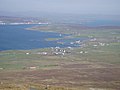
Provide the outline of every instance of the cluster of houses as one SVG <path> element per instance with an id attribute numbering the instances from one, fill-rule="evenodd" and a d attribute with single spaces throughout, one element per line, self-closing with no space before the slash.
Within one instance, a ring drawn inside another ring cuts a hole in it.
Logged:
<path id="1" fill-rule="evenodd" d="M 46 55 L 64 55 L 70 53 L 72 52 L 70 51 L 74 48 L 70 47 L 65 48 L 55 47 L 51 47 L 51 51 L 46 52 L 48 51 L 44 52 L 46 51 L 40 52 L 35 53 L 33 54 Z M 28 55 L 32 53 L 27 52 L 24 54 Z"/>
<path id="2" fill-rule="evenodd" d="M 81 44 L 81 41 L 79 40 L 74 41 L 76 42 L 70 42 L 70 44 Z"/>
<path id="3" fill-rule="evenodd" d="M 54 47 L 56 48 L 52 48 L 52 52 L 53 50 L 52 54 L 57 55 L 65 55 L 66 50 L 62 49 L 59 47 Z"/>
<path id="4" fill-rule="evenodd" d="M 98 42 L 98 43 L 93 45 L 94 47 L 101 46 L 108 46 L 110 44 L 102 43 Z"/>
<path id="5" fill-rule="evenodd" d="M 92 45 L 95 47 L 100 46 L 108 46 L 110 44 L 106 43 L 98 42 L 96 38 L 90 39 L 91 42 L 95 42 L 97 43 Z"/>

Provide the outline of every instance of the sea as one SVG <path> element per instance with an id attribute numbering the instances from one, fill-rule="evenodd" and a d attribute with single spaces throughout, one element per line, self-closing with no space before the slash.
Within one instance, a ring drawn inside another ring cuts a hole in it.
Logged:
<path id="1" fill-rule="evenodd" d="M 0 51 L 7 50 L 21 50 L 36 49 L 41 48 L 58 47 L 63 47 L 61 48 L 68 47 L 76 47 L 80 46 L 80 44 L 72 43 L 76 41 L 78 41 L 82 42 L 81 41 L 89 39 L 87 38 L 89 37 L 84 37 L 69 39 L 65 39 L 49 41 L 46 41 L 47 38 L 62 38 L 66 36 L 69 36 L 69 34 L 63 34 L 51 32 L 44 32 L 38 31 L 26 30 L 26 28 L 29 28 L 34 26 L 36 25 L 0 25 Z M 86 22 L 81 25 L 86 26 L 112 26 L 110 25 L 115 26 L 120 26 L 120 21 L 113 21 L 97 20 L 99 21 L 87 22 Z"/>
<path id="2" fill-rule="evenodd" d="M 65 42 L 67 41 L 62 39 L 61 41 L 60 40 L 56 41 L 46 41 L 47 38 L 62 38 L 66 36 L 70 36 L 68 34 L 64 34 L 49 32 L 34 31 L 30 30 L 26 30 L 26 28 L 29 28 L 35 25 L 0 25 L 0 51 L 7 50 L 24 50 L 35 49 L 42 48 L 57 47 L 75 47 L 75 43 L 74 45 L 69 43 L 72 41 L 79 40 L 80 40 L 80 38 L 73 39 L 69 40 L 69 42 L 62 44 L 57 42 L 59 42 Z M 87 38 L 81 38 L 82 41 L 83 40 Z"/>

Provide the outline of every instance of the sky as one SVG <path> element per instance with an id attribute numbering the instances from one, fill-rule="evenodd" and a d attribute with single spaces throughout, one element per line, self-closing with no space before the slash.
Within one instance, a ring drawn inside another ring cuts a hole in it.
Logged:
<path id="1" fill-rule="evenodd" d="M 0 0 L 0 11 L 11 12 L 42 12 L 59 13 L 64 13 L 81 14 L 105 14 L 110 15 L 108 14 L 113 15 L 120 15 L 120 0 Z"/>

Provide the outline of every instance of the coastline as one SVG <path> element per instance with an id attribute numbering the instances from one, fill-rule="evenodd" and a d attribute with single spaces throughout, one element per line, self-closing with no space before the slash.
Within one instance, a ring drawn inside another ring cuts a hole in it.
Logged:
<path id="1" fill-rule="evenodd" d="M 80 43 L 82 45 L 78 47 L 71 47 L 63 48 L 57 47 L 43 48 L 27 50 L 15 50 L 1 51 L 0 54 L 0 80 L 2 84 L 0 84 L 0 87 L 3 88 L 8 89 L 9 87 L 13 89 L 17 89 L 26 90 L 31 88 L 29 87 L 32 87 L 39 90 L 40 89 L 45 90 L 46 86 L 49 85 L 48 89 L 71 90 L 88 90 L 92 88 L 93 89 L 103 89 L 107 90 L 118 89 L 120 79 L 119 78 L 120 74 L 119 70 L 120 66 L 120 62 L 119 58 L 120 52 L 120 29 L 80 29 L 79 31 L 78 27 L 71 31 L 72 27 L 67 30 L 73 33 L 71 37 L 67 37 L 68 39 L 73 38 L 85 36 L 89 37 L 90 39 L 83 42 L 82 42 L 78 40 L 77 41 L 76 43 Z M 70 43 L 74 45 L 75 42 Z M 53 38 L 57 40 L 59 39 L 55 38 Z M 59 32 L 62 30 L 58 31 Z"/>

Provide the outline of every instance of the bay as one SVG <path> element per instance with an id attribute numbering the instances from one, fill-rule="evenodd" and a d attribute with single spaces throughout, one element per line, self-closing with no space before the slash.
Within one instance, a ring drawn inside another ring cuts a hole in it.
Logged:
<path id="1" fill-rule="evenodd" d="M 62 46 L 57 43 L 55 42 L 57 41 L 47 41 L 44 39 L 49 38 L 60 38 L 59 33 L 43 32 L 37 31 L 25 30 L 25 28 L 31 27 L 34 25 L 0 25 L 0 50 L 17 50 L 21 49 L 19 50 L 24 49 L 22 50 L 27 49 L 31 49 L 42 48 L 51 47 Z"/>

